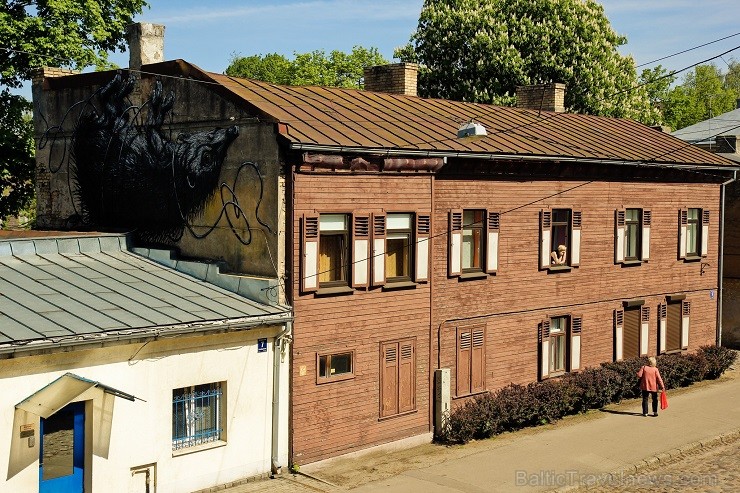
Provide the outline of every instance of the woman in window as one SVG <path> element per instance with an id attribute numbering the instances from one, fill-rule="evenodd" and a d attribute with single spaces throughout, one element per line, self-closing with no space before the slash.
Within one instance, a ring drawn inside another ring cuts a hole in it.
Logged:
<path id="1" fill-rule="evenodd" d="M 648 396 L 652 395 L 652 404 L 653 416 L 658 417 L 658 384 L 663 392 L 665 387 L 659 371 L 656 366 L 656 358 L 652 356 L 648 358 L 649 362 L 649 366 L 643 365 L 637 373 L 637 375 L 640 380 L 640 386 L 642 393 L 642 416 L 648 416 Z"/>
<path id="2" fill-rule="evenodd" d="M 565 265 L 566 263 L 567 247 L 561 243 L 557 248 L 557 251 L 552 251 L 551 253 L 552 265 Z"/>

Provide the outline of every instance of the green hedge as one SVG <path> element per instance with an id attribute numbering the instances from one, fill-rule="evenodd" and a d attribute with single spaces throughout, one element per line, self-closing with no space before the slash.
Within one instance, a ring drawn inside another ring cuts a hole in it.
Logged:
<path id="1" fill-rule="evenodd" d="M 608 404 L 640 396 L 640 391 L 636 373 L 642 365 L 648 364 L 646 357 L 618 362 L 607 363 L 556 379 L 532 383 L 525 386 L 512 384 L 496 391 L 479 395 L 452 411 L 444 429 L 437 431 L 436 440 L 443 443 L 465 443 L 473 439 L 487 438 L 500 433 L 556 421 L 564 416 L 601 408 Z M 733 364 L 737 355 L 734 351 L 723 347 L 704 346 L 695 354 L 673 354 L 659 356 L 657 364 L 667 389 L 688 386 L 697 381 L 717 378 Z"/>

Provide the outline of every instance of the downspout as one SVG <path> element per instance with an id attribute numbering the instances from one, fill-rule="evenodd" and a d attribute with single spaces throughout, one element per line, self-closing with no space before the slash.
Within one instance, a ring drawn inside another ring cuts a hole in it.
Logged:
<path id="1" fill-rule="evenodd" d="M 434 332 L 433 328 L 434 320 L 434 294 L 435 282 L 434 243 L 434 218 L 436 214 L 435 203 L 435 182 L 436 178 L 435 174 L 431 174 L 430 179 L 431 208 L 430 215 L 432 219 L 432 225 L 431 234 L 429 240 L 429 281 L 430 285 L 429 294 L 429 310 L 430 314 L 429 323 L 429 350 L 428 365 L 429 401 L 428 405 L 429 409 L 428 415 L 429 431 L 434 431 L 435 380 L 435 373 L 432 369 L 433 361 L 433 352 Z"/>
<path id="2" fill-rule="evenodd" d="M 721 216 L 719 237 L 720 239 L 718 279 L 718 293 L 717 336 L 716 345 L 720 347 L 722 340 L 722 328 L 723 306 L 723 279 L 724 247 L 724 230 L 725 212 L 726 190 L 726 185 L 735 181 L 737 176 L 737 170 L 734 170 L 732 178 L 726 181 L 721 184 L 721 204 L 720 212 Z"/>
<path id="3" fill-rule="evenodd" d="M 288 438 L 287 433 L 288 426 L 287 415 L 287 388 L 285 400 L 281 394 L 281 382 L 283 374 L 282 367 L 287 359 L 287 346 L 292 338 L 292 322 L 288 321 L 282 331 L 275 338 L 273 349 L 273 388 L 272 411 L 272 432 L 271 455 L 271 471 L 274 476 L 282 473 L 283 462 L 287 459 Z"/>

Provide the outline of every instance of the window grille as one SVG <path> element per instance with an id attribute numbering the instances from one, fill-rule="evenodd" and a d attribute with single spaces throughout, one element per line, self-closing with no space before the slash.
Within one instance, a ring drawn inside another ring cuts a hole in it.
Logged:
<path id="1" fill-rule="evenodd" d="M 220 440 L 222 436 L 221 409 L 222 387 L 220 382 L 183 388 L 173 390 L 172 413 L 172 450 L 178 450 Z"/>

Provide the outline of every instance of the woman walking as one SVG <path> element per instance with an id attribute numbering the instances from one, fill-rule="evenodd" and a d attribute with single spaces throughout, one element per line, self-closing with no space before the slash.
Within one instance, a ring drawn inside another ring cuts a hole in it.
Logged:
<path id="1" fill-rule="evenodd" d="M 637 373 L 637 376 L 640 380 L 640 386 L 642 393 L 642 416 L 648 416 L 648 396 L 652 395 L 652 404 L 653 416 L 658 417 L 658 387 L 665 392 L 665 387 L 659 371 L 656 366 L 656 359 L 653 355 L 648 358 L 649 366 L 643 365 Z"/>

